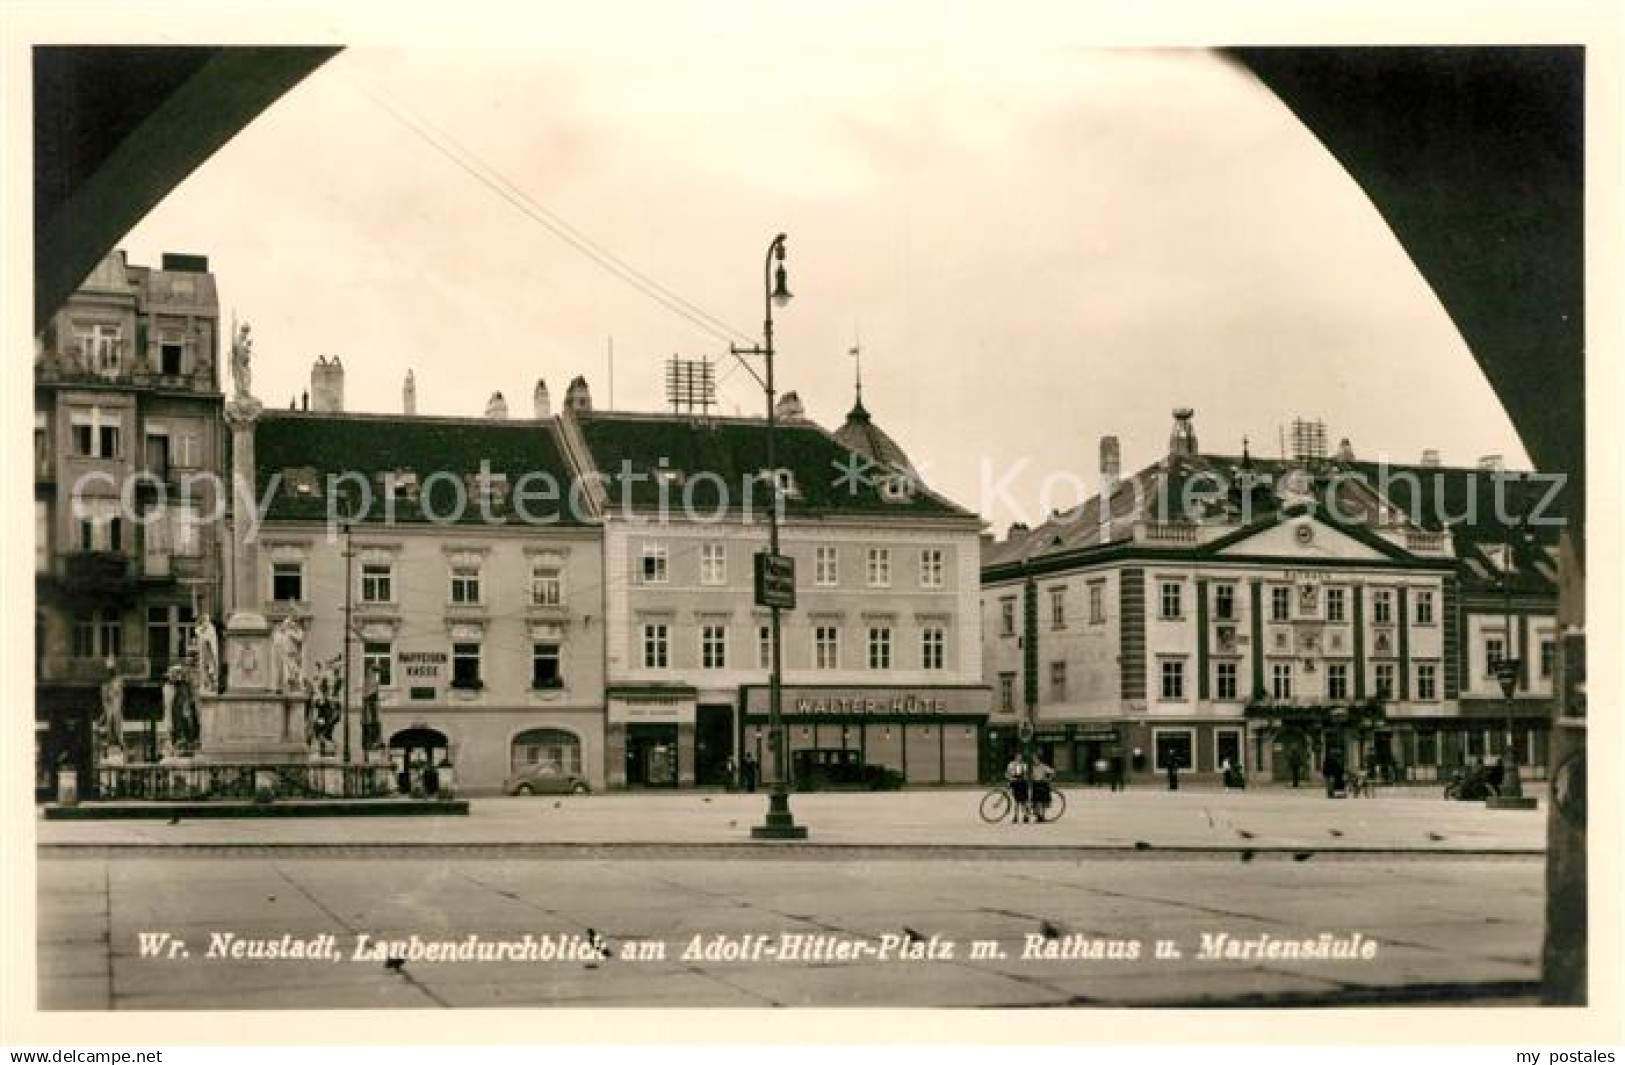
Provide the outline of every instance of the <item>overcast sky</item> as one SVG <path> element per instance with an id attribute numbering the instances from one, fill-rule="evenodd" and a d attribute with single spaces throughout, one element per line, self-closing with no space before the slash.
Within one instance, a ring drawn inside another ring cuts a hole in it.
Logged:
<path id="1" fill-rule="evenodd" d="M 1041 516 L 1040 483 L 1052 471 L 1094 478 L 1099 436 L 1118 434 L 1127 471 L 1163 454 L 1174 406 L 1192 406 L 1203 450 L 1277 454 L 1279 429 L 1296 416 L 1324 418 L 1332 443 L 1347 435 L 1359 456 L 1415 461 L 1427 446 L 1459 465 L 1491 452 L 1528 463 L 1509 423 L 1442 308 L 1363 194 L 1288 111 L 1245 72 L 1209 52 L 1084 50 L 1037 26 L 948 33 L 895 21 L 777 28 L 767 17 L 728 34 L 651 17 L 615 33 L 531 34 L 508 50 L 450 40 L 346 51 L 284 97 L 182 185 L 122 242 L 134 262 L 156 264 L 163 250 L 207 254 L 220 284 L 223 311 L 253 323 L 256 392 L 281 407 L 304 388 L 317 355 L 343 357 L 350 410 L 398 411 L 403 374 L 416 371 L 420 413 L 479 415 L 494 390 L 524 417 L 536 378 L 546 378 L 557 404 L 570 377 L 585 374 L 600 408 L 610 403 L 607 350 L 613 339 L 615 407 L 662 409 L 664 360 L 674 353 L 718 358 L 725 412 L 761 413 L 762 393 L 743 371 L 730 371 L 725 341 L 613 276 L 531 215 L 543 212 L 752 341 L 761 331 L 762 257 L 775 232 L 787 232 L 793 303 L 776 317 L 780 387 L 800 392 L 812 417 L 834 429 L 852 405 L 853 340 L 861 336 L 866 405 L 940 490 L 1003 526 Z M 1079 494 L 1066 487 L 1042 502 L 1065 506 Z M 985 480 L 1006 484 L 1007 496 L 987 496 Z"/>

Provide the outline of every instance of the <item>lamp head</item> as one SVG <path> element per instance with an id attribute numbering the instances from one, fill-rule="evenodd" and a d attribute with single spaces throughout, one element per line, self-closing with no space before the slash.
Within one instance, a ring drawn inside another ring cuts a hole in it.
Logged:
<path id="1" fill-rule="evenodd" d="M 773 290 L 770 295 L 771 301 L 775 307 L 782 309 L 790 302 L 792 295 L 787 286 L 787 279 L 786 270 L 781 261 L 775 270 Z"/>

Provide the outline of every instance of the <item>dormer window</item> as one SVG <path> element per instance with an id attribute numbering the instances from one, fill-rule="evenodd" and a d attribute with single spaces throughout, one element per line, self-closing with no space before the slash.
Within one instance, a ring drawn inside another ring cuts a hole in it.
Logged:
<path id="1" fill-rule="evenodd" d="M 913 497 L 913 483 L 911 478 L 904 474 L 893 474 L 882 479 L 879 484 L 880 494 L 883 500 L 889 502 L 907 502 Z"/>
<path id="2" fill-rule="evenodd" d="M 655 480 L 657 484 L 668 487 L 680 487 L 684 481 L 683 471 L 662 466 L 656 469 L 653 474 Z"/>
<path id="3" fill-rule="evenodd" d="M 497 473 L 486 471 L 466 475 L 466 482 L 470 497 L 483 505 L 501 507 L 507 499 L 508 489 L 507 477 L 505 473 Z"/>
<path id="4" fill-rule="evenodd" d="M 774 471 L 764 471 L 759 475 L 761 480 L 771 483 L 774 487 L 777 495 L 787 498 L 797 498 L 800 494 L 795 479 L 793 471 L 786 468 L 781 468 Z"/>
<path id="5" fill-rule="evenodd" d="M 396 470 L 386 475 L 386 488 L 395 501 L 416 501 L 419 491 L 419 487 L 417 474 L 410 470 Z"/>
<path id="6" fill-rule="evenodd" d="M 297 498 L 315 498 L 319 493 L 319 489 L 316 469 L 308 467 L 290 468 L 284 471 L 284 482 L 289 493 Z"/>

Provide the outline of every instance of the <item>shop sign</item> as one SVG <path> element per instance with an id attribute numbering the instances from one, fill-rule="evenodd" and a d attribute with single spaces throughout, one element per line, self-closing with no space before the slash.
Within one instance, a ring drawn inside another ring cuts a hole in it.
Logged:
<path id="1" fill-rule="evenodd" d="M 607 718 L 611 723 L 634 724 L 694 724 L 696 717 L 696 705 L 692 699 L 625 699 L 613 698 L 608 701 Z"/>
<path id="2" fill-rule="evenodd" d="M 781 692 L 781 714 L 811 716 L 834 715 L 862 716 L 925 717 L 953 714 L 987 714 L 990 707 L 990 690 L 985 688 L 913 691 L 899 689 L 841 690 L 814 690 L 786 688 Z M 753 687 L 748 690 L 748 712 L 755 714 L 768 714 L 769 692 L 766 688 Z"/>
<path id="3" fill-rule="evenodd" d="M 445 652 L 433 651 L 429 652 L 402 652 L 397 656 L 405 677 L 438 679 L 448 657 Z"/>
<path id="4" fill-rule="evenodd" d="M 1076 739 L 1083 741 L 1105 741 L 1114 742 L 1120 739 L 1117 729 L 1112 727 L 1086 726 L 1078 729 Z"/>

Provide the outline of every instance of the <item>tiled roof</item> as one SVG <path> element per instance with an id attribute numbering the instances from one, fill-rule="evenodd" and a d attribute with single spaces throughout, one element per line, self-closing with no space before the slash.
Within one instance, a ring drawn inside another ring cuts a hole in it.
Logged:
<path id="1" fill-rule="evenodd" d="M 834 434 L 836 440 L 849 449 L 874 461 L 917 476 L 913 466 L 906 453 L 884 430 L 874 423 L 872 417 L 859 398 L 843 425 Z"/>
<path id="2" fill-rule="evenodd" d="M 719 477 L 735 506 L 742 502 L 743 486 L 767 469 L 766 422 L 762 419 L 713 417 L 704 419 L 681 415 L 596 412 L 573 415 L 598 471 L 608 480 L 607 491 L 612 501 L 628 498 L 636 508 L 658 507 L 661 493 L 653 478 L 662 467 L 678 472 L 666 491 L 671 505 L 681 506 L 687 490 L 697 513 L 711 513 L 722 501 Z M 785 503 L 786 514 L 852 514 L 975 519 L 973 514 L 920 485 L 899 496 L 882 492 L 879 472 L 816 424 L 799 420 L 778 425 L 775 437 L 775 463 L 792 473 L 796 494 Z M 768 495 L 757 489 L 751 505 L 764 508 Z"/>
<path id="3" fill-rule="evenodd" d="M 1100 495 L 1069 511 L 1057 512 L 1032 530 L 1017 530 L 983 548 L 983 569 L 1100 547 L 1130 539 L 1136 521 L 1241 525 L 1244 513 L 1251 522 L 1270 517 L 1286 503 L 1270 488 L 1304 465 L 1300 461 L 1201 454 L 1166 458 L 1119 482 L 1104 513 Z M 1491 559 L 1507 534 L 1495 505 L 1498 480 L 1510 514 L 1526 515 L 1547 496 L 1549 477 L 1534 485 L 1517 479 L 1518 475 L 1482 469 L 1323 461 L 1313 465 L 1314 498 L 1323 504 L 1332 489 L 1339 517 L 1345 525 L 1396 524 L 1430 532 L 1450 528 L 1466 592 L 1501 591 L 1501 572 Z M 1543 514 L 1546 524 L 1530 527 L 1530 536 L 1516 538 L 1513 593 L 1555 595 L 1555 556 L 1563 499 L 1561 492 Z M 1250 502 L 1243 499 L 1247 483 L 1256 483 Z"/>
<path id="4" fill-rule="evenodd" d="M 372 520 L 381 520 L 383 478 L 401 471 L 413 472 L 421 489 L 435 474 L 447 474 L 467 486 L 486 461 L 492 474 L 504 474 L 510 491 L 528 473 L 544 474 L 529 483 L 534 492 L 557 486 L 556 499 L 535 498 L 526 504 L 532 519 L 556 515 L 558 525 L 580 524 L 582 518 L 567 505 L 573 475 L 559 445 L 553 422 L 266 410 L 256 424 L 257 492 L 263 495 L 273 475 L 284 478 L 267 514 L 273 520 L 325 520 L 328 506 L 325 490 L 329 476 L 358 472 L 373 486 Z M 419 503 L 409 498 L 397 498 L 395 520 L 409 523 L 427 520 Z M 452 512 L 453 490 L 447 485 L 428 499 L 436 516 Z M 458 524 L 482 524 L 484 520 L 473 495 Z M 500 502 L 489 508 L 503 522 L 518 520 L 511 507 Z M 312 475 L 317 491 L 307 496 L 296 491 L 293 482 Z"/>

